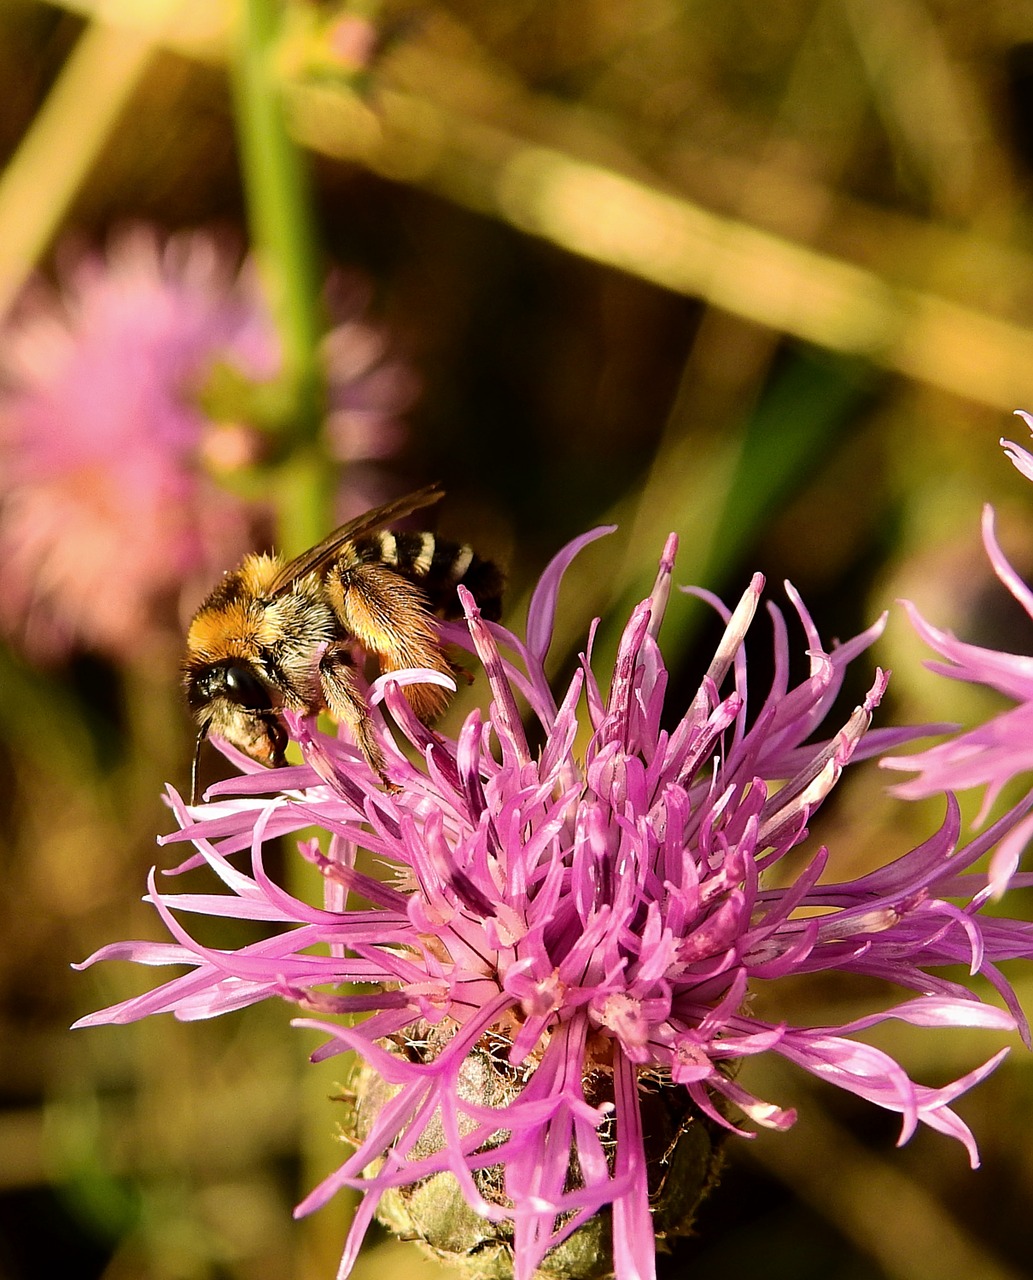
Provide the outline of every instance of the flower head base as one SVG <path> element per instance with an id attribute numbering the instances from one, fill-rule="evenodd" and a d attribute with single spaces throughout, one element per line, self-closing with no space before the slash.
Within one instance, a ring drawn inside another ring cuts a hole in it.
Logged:
<path id="1" fill-rule="evenodd" d="M 324 1035 L 320 1058 L 354 1048 L 386 1085 L 380 1106 L 354 1129 L 356 1151 L 298 1209 L 306 1213 L 347 1184 L 367 1191 L 341 1263 L 345 1275 L 378 1203 L 446 1174 L 484 1222 L 503 1225 L 517 1280 L 525 1280 L 602 1210 L 610 1214 L 613 1268 L 621 1280 L 654 1275 L 656 1169 L 648 1095 L 658 1090 L 677 1099 L 686 1127 L 743 1133 L 733 1115 L 784 1130 L 795 1114 L 755 1096 L 733 1074 L 738 1060 L 768 1051 L 902 1116 L 901 1142 L 922 1122 L 961 1140 L 976 1163 L 975 1141 L 950 1104 L 1004 1056 L 939 1089 L 918 1085 L 890 1056 L 853 1038 L 882 1019 L 897 1018 L 918 1026 L 1026 1027 L 1012 991 L 993 961 L 1033 950 L 1031 926 L 977 915 L 989 892 L 985 875 L 962 874 L 1020 815 L 1012 815 L 959 851 L 957 806 L 928 842 L 859 880 L 821 882 L 830 854 L 820 847 L 787 888 L 767 887 L 764 874 L 807 839 L 807 824 L 848 763 L 906 739 L 906 732 L 868 730 L 886 681 L 878 672 L 868 696 L 843 724 L 812 741 L 832 707 L 848 664 L 876 638 L 883 624 L 827 652 L 800 599 L 786 588 L 805 634 L 810 668 L 804 681 L 790 685 L 787 624 L 773 605 L 775 677 L 761 708 L 747 720 L 745 640 L 764 586 L 757 576 L 732 612 L 708 598 L 724 619 L 724 636 L 688 710 L 665 728 L 667 672 L 657 638 L 671 581 L 675 540 L 666 546 L 655 588 L 626 625 L 608 690 L 599 687 L 588 651 L 566 689 L 555 697 L 544 671 L 560 579 L 569 560 L 603 529 L 574 542 L 547 568 L 530 607 L 525 641 L 482 619 L 465 596 L 466 625 L 447 628 L 448 639 L 474 649 L 493 695 L 487 718 L 472 713 L 453 742 L 416 721 L 396 684 L 428 673 L 381 678 L 372 688 L 416 751 L 415 763 L 380 729 L 396 792 L 386 794 L 353 748 L 292 721 L 305 763 L 269 774 L 242 760 L 248 776 L 212 787 L 210 802 L 191 810 L 170 794 L 182 830 L 169 839 L 189 840 L 230 892 L 212 895 L 150 895 L 176 942 L 116 944 L 93 957 L 187 964 L 191 972 L 83 1021 L 95 1025 L 170 1010 L 182 1018 L 207 1017 L 272 996 L 288 998 L 312 1015 L 300 1023 Z M 765 1021 L 745 1001 L 751 987 L 823 969 L 868 976 L 914 990 L 915 997 L 840 1027 L 808 1027 Z M 327 878 L 327 904 L 314 909 L 271 882 L 263 863 L 264 841 L 315 823 L 330 834 L 329 852 L 301 845 Z M 278 934 L 231 954 L 202 947 L 178 922 L 183 910 L 255 919 L 279 926 Z M 959 962 L 989 977 L 1008 1010 L 983 1004 L 966 986 L 930 971 Z M 487 1052 L 506 1064 L 505 1096 L 468 1088 L 470 1063 Z M 396 873 L 386 885 L 360 872 L 354 856 L 362 845 Z M 527 703 L 545 738 L 532 753 L 517 698 Z M 710 1174 L 705 1160 L 691 1192 L 695 1204 Z M 591 735 L 582 759 L 572 749 L 583 728 Z M 484 1170 L 491 1170 L 499 1194 L 485 1193 Z M 357 1026 L 330 1017 L 368 1013 Z M 229 860 L 247 849 L 247 872 Z"/>

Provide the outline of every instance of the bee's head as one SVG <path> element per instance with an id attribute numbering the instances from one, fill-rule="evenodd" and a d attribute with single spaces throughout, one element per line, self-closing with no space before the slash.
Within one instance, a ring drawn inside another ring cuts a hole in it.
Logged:
<path id="1" fill-rule="evenodd" d="M 228 658 L 217 661 L 188 667 L 185 680 L 188 703 L 200 727 L 195 765 L 195 770 L 201 742 L 210 734 L 217 735 L 254 760 L 267 765 L 279 767 L 286 763 L 284 752 L 289 738 L 276 710 L 279 704 L 270 685 L 262 678 L 251 664 L 239 658 Z"/>

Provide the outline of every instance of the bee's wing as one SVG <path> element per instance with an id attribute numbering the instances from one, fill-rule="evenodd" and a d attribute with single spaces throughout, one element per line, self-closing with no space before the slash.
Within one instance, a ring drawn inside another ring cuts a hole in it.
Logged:
<path id="1" fill-rule="evenodd" d="M 317 570 L 335 557 L 345 543 L 380 529 L 413 512 L 438 502 L 444 495 L 444 491 L 439 484 L 435 483 L 369 511 L 340 526 L 317 544 L 293 559 L 280 570 L 267 590 L 270 598 L 287 591 L 296 580 Z"/>

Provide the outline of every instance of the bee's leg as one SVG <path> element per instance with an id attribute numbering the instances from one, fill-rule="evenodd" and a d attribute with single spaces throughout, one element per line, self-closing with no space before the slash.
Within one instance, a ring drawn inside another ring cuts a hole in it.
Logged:
<path id="1" fill-rule="evenodd" d="M 451 666 L 442 651 L 433 617 L 419 588 L 385 566 L 376 564 L 359 564 L 330 572 L 327 581 L 327 589 L 335 612 L 348 633 L 355 637 L 366 651 L 376 655 L 383 672 L 410 668 L 428 668 L 450 676 Z M 441 712 L 448 701 L 448 691 L 430 683 L 405 685 L 403 692 L 419 719 L 428 721 Z"/>
<path id="2" fill-rule="evenodd" d="M 461 681 L 468 686 L 473 684 L 475 680 L 475 675 L 459 662 L 449 660 L 450 673 L 457 682 Z"/>
<path id="3" fill-rule="evenodd" d="M 320 685 L 327 708 L 334 718 L 349 728 L 356 744 L 372 769 L 386 785 L 391 786 L 386 774 L 386 761 L 374 731 L 373 722 L 366 703 L 357 686 L 355 669 L 346 650 L 330 649 L 324 655 L 319 664 Z"/>

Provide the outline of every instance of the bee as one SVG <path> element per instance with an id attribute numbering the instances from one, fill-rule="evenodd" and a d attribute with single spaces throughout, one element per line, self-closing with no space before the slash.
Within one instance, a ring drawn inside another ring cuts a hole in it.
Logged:
<path id="1" fill-rule="evenodd" d="M 251 554 L 224 577 L 201 604 L 188 629 L 183 674 L 187 700 L 199 727 L 192 773 L 192 797 L 195 804 L 201 746 L 209 734 L 216 734 L 257 762 L 282 767 L 288 738 L 280 713 L 286 709 L 309 715 L 324 711 L 349 728 L 362 755 L 387 786 L 386 765 L 362 692 L 356 662 L 357 649 L 376 658 L 383 672 L 416 667 L 450 674 L 453 669 L 443 651 L 433 615 L 458 617 L 457 585 L 468 587 L 486 619 L 499 619 L 503 576 L 495 564 L 476 555 L 469 546 L 444 541 L 427 532 L 390 532 L 387 526 L 442 499 L 443 489 L 433 484 L 355 518 L 288 563 L 277 555 Z M 405 685 L 402 691 L 420 720 L 432 720 L 447 704 L 448 692 L 435 684 Z"/>

